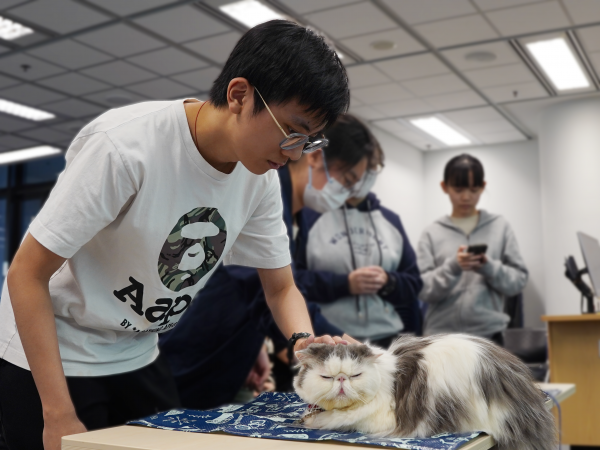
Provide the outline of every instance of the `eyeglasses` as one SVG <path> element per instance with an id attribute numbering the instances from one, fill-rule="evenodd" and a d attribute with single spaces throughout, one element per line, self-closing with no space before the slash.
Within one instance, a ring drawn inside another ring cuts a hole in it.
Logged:
<path id="1" fill-rule="evenodd" d="M 264 103 L 267 110 L 285 137 L 279 144 L 280 148 L 284 150 L 291 150 L 303 145 L 302 153 L 311 153 L 319 149 L 325 148 L 329 143 L 328 138 L 327 140 L 321 132 L 317 136 L 312 137 L 299 133 L 292 133 L 288 135 L 280 125 L 257 88 L 255 86 L 255 89 Z"/>

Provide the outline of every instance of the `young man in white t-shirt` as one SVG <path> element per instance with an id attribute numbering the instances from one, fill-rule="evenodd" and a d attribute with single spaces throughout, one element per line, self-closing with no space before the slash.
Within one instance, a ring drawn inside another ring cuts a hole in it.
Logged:
<path id="1" fill-rule="evenodd" d="M 11 449 L 60 449 L 60 437 L 86 431 L 78 415 L 96 407 L 90 396 L 103 397 L 97 402 L 110 401 L 125 390 L 117 384 L 131 383 L 129 403 L 153 403 L 146 398 L 161 388 L 158 374 L 146 391 L 135 385 L 135 374 L 150 368 L 157 357 L 157 333 L 172 329 L 219 262 L 257 267 L 271 311 L 284 334 L 313 333 L 306 306 L 293 281 L 278 178 L 274 169 L 326 144 L 318 133 L 348 107 L 349 95 L 345 71 L 336 54 L 320 36 L 292 22 L 272 21 L 249 30 L 239 41 L 212 88 L 209 101 L 185 100 L 143 103 L 109 111 L 83 128 L 66 153 L 67 165 L 41 212 L 32 224 L 9 270 L 0 303 L 0 412 L 4 438 Z M 308 337 L 295 342 L 296 349 L 304 348 L 309 342 L 344 343 L 341 337 Z M 90 391 L 79 407 L 74 390 Z M 104 408 L 105 415 L 119 411 Z"/>

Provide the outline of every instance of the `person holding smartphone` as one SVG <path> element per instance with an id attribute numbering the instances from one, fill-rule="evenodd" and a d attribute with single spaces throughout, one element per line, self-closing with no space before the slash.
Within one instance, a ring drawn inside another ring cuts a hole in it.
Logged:
<path id="1" fill-rule="evenodd" d="M 499 344 L 503 344 L 502 333 L 509 321 L 509 316 L 504 313 L 504 299 L 518 294 L 524 289 L 528 278 L 528 271 L 520 254 L 514 233 L 506 220 L 500 216 L 476 208 L 486 185 L 483 166 L 477 158 L 467 154 L 463 154 L 451 159 L 446 165 L 441 188 L 448 196 L 452 205 L 452 213 L 437 220 L 425 229 L 418 244 L 418 264 L 424 285 L 420 293 L 420 299 L 428 304 L 423 333 L 429 335 L 441 333 L 466 333 L 488 338 Z"/>

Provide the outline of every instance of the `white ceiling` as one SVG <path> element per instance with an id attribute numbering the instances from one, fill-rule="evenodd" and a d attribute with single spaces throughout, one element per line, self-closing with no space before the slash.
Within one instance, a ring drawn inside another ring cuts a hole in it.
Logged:
<path id="1" fill-rule="evenodd" d="M 445 147 L 412 126 L 409 119 L 426 114 L 438 114 L 472 138 L 475 143 L 490 144 L 535 138 L 540 114 L 547 105 L 573 97 L 598 95 L 597 91 L 557 95 L 548 91 L 508 41 L 572 29 L 596 73 L 600 73 L 600 0 L 261 0 L 280 11 L 327 34 L 342 53 L 348 71 L 352 96 L 351 112 L 416 147 L 425 150 Z M 1 0 L 0 15 L 34 28 L 35 34 L 11 42 L 0 40 L 0 97 L 55 112 L 57 119 L 38 123 L 0 114 L 0 151 L 44 143 L 66 147 L 81 126 L 108 108 L 139 101 L 197 96 L 203 99 L 245 28 L 226 17 L 217 9 L 225 0 Z M 483 61 L 472 58 L 478 52 L 493 53 L 493 60 Z M 387 41 L 389 48 L 375 49 Z"/>

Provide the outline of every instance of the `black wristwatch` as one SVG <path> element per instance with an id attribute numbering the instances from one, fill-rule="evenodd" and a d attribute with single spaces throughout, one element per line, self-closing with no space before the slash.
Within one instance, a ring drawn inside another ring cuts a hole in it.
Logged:
<path id="1" fill-rule="evenodd" d="M 302 332 L 298 333 L 294 333 L 288 341 L 288 350 L 287 354 L 288 358 L 288 362 L 291 366 L 293 358 L 294 354 L 294 349 L 296 342 L 300 339 L 307 338 L 311 336 L 311 333 L 305 332 Z"/>

